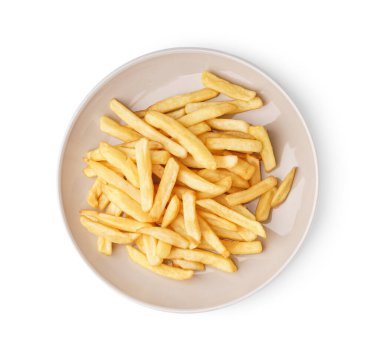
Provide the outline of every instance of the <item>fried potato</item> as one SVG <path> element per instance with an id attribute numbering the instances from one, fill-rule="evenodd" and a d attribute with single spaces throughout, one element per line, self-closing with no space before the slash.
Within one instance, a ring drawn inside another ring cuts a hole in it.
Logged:
<path id="1" fill-rule="evenodd" d="M 135 263 L 155 273 L 165 277 L 177 280 L 183 280 L 190 279 L 193 275 L 193 270 L 186 270 L 179 268 L 167 265 L 168 264 L 161 264 L 157 266 L 151 266 L 148 261 L 145 255 L 136 249 L 131 246 L 126 246 L 126 249 L 131 260 Z"/>
<path id="2" fill-rule="evenodd" d="M 159 258 L 166 259 L 170 253 L 171 249 L 172 246 L 168 243 L 165 242 L 161 240 L 159 240 L 157 241 L 156 254 Z"/>
<path id="3" fill-rule="evenodd" d="M 295 167 L 294 166 L 284 179 L 278 188 L 273 197 L 271 205 L 272 207 L 276 207 L 278 206 L 285 201 L 291 189 L 297 168 Z"/>
<path id="4" fill-rule="evenodd" d="M 171 229 L 179 234 L 183 237 L 190 243 L 189 246 L 190 249 L 197 247 L 198 243 L 191 237 L 187 235 L 187 233 L 185 229 L 184 218 L 183 216 L 180 212 L 170 225 Z"/>
<path id="5" fill-rule="evenodd" d="M 232 111 L 236 108 L 233 104 L 227 103 L 219 103 L 214 105 L 211 101 L 210 105 L 204 107 L 194 111 L 178 119 L 178 122 L 182 124 L 183 126 L 188 127 L 200 123 L 209 119 L 216 118 L 221 116 Z"/>
<path id="6" fill-rule="evenodd" d="M 98 162 L 92 160 L 88 160 L 88 165 L 94 170 L 98 177 L 107 183 L 112 185 L 124 192 L 130 197 L 137 202 L 140 202 L 140 193 L 138 189 L 137 189 L 122 177 L 104 165 Z"/>
<path id="7" fill-rule="evenodd" d="M 112 255 L 112 242 L 109 240 L 103 237 L 98 237 L 97 242 L 97 251 L 105 255 L 110 256 Z"/>
<path id="8" fill-rule="evenodd" d="M 222 242 L 226 249 L 232 254 L 240 255 L 243 254 L 258 254 L 262 252 L 262 243 L 259 241 L 246 242 L 230 241 L 225 240 Z"/>
<path id="9" fill-rule="evenodd" d="M 225 177 L 231 177 L 232 181 L 232 186 L 242 188 L 248 188 L 249 184 L 247 180 L 245 180 L 239 176 L 232 172 L 223 169 L 211 170 L 204 169 L 197 172 L 198 175 L 211 182 L 215 183 L 215 182 L 220 180 Z"/>
<path id="10" fill-rule="evenodd" d="M 165 114 L 167 115 L 174 119 L 178 119 L 186 114 L 185 110 L 183 107 L 174 111 L 168 112 Z"/>
<path id="11" fill-rule="evenodd" d="M 231 188 L 232 184 L 232 178 L 227 176 L 223 178 L 215 183 L 220 189 L 219 191 L 210 193 L 206 192 L 197 192 L 196 195 L 197 199 L 213 198 L 225 193 Z"/>
<path id="12" fill-rule="evenodd" d="M 211 119 L 207 121 L 207 124 L 213 129 L 223 131 L 234 131 L 248 133 L 249 128 L 249 124 L 246 121 L 237 119 L 219 118 L 214 118 L 216 119 Z"/>
<path id="13" fill-rule="evenodd" d="M 255 170 L 255 167 L 251 165 L 246 161 L 242 159 L 239 158 L 237 164 L 234 166 L 227 169 L 241 177 L 245 180 L 249 180 L 253 175 Z"/>
<path id="14" fill-rule="evenodd" d="M 163 260 L 162 258 L 158 257 L 156 253 L 157 245 L 157 241 L 154 237 L 147 235 L 142 235 L 142 238 L 144 246 L 146 256 L 149 264 L 153 266 L 156 266 L 161 264 Z"/>
<path id="15" fill-rule="evenodd" d="M 210 212 L 205 211 L 200 209 L 197 210 L 199 216 L 201 217 L 207 222 L 211 225 L 220 227 L 221 228 L 233 231 L 238 231 L 238 226 L 235 224 L 229 221 Z"/>
<path id="16" fill-rule="evenodd" d="M 134 162 L 121 151 L 102 141 L 99 146 L 100 152 L 109 163 L 119 169 L 122 173 L 133 186 L 139 189 L 139 178 L 136 166 Z"/>
<path id="17" fill-rule="evenodd" d="M 162 220 L 161 227 L 165 228 L 168 227 L 177 216 L 180 210 L 180 206 L 181 204 L 179 199 L 177 195 L 174 195 L 170 200 L 168 205 L 166 209 Z"/>
<path id="18" fill-rule="evenodd" d="M 128 127 L 124 126 L 121 125 L 112 119 L 106 116 L 102 116 L 100 119 L 100 130 L 107 134 L 112 136 L 120 140 L 125 142 L 129 142 L 137 140 L 141 138 L 141 135 L 134 130 Z"/>
<path id="19" fill-rule="evenodd" d="M 250 100 L 246 101 L 242 100 L 220 101 L 209 102 L 195 103 L 190 103 L 185 106 L 185 110 L 187 114 L 208 106 L 216 104 L 227 103 L 234 105 L 236 107 L 232 111 L 225 114 L 235 114 L 251 110 L 259 109 L 263 106 L 263 102 L 260 97 L 256 96 L 256 97 Z"/>
<path id="20" fill-rule="evenodd" d="M 206 141 L 206 147 L 211 150 L 231 150 L 245 153 L 260 152 L 262 147 L 261 142 L 256 140 L 236 138 L 207 138 Z"/>
<path id="21" fill-rule="evenodd" d="M 164 212 L 166 204 L 167 204 L 171 196 L 172 190 L 176 182 L 177 177 L 179 172 L 179 166 L 177 162 L 172 158 L 170 158 L 164 170 L 154 201 L 153 205 L 150 211 L 150 216 L 157 221 L 159 220 Z"/>
<path id="22" fill-rule="evenodd" d="M 257 221 L 261 222 L 267 220 L 269 216 L 271 208 L 271 203 L 274 195 L 277 189 L 275 187 L 273 188 L 262 195 L 260 197 L 259 201 L 257 205 L 255 214 Z"/>
<path id="23" fill-rule="evenodd" d="M 161 113 L 153 111 L 148 111 L 145 117 L 146 121 L 153 126 L 164 131 L 176 140 L 205 168 L 214 169 L 216 168 L 216 164 L 215 160 L 213 156 L 203 143 L 190 131 L 180 124 L 180 120 L 176 120 L 165 115 Z"/>
<path id="24" fill-rule="evenodd" d="M 194 270 L 203 271 L 205 268 L 204 264 L 203 264 L 199 262 L 189 261 L 181 259 L 173 259 L 172 261 L 174 265 L 186 270 Z"/>
<path id="25" fill-rule="evenodd" d="M 246 154 L 246 159 L 248 163 L 254 167 L 255 167 L 254 173 L 253 174 L 249 181 L 250 185 L 252 186 L 260 182 L 261 180 L 261 171 L 260 160 L 253 156 L 248 154 Z"/>
<path id="26" fill-rule="evenodd" d="M 98 222 L 113 228 L 123 231 L 128 232 L 132 232 L 136 233 L 140 229 L 145 227 L 149 227 L 153 226 L 149 223 L 141 222 L 128 218 L 120 217 L 105 213 L 89 210 L 83 210 L 79 212 L 83 216 L 94 221 L 94 222 Z M 110 205 L 114 205 L 111 201 Z"/>
<path id="27" fill-rule="evenodd" d="M 148 213 L 142 211 L 141 206 L 127 194 L 117 188 L 110 185 L 102 185 L 103 192 L 107 195 L 108 199 L 112 202 L 128 215 L 140 222 L 154 222 L 154 219 L 151 218 Z"/>
<path id="28" fill-rule="evenodd" d="M 136 160 L 137 168 L 140 184 L 140 189 L 141 207 L 144 212 L 149 212 L 152 207 L 153 203 L 154 195 L 154 189 L 152 175 L 152 162 L 148 145 L 148 140 L 142 137 L 136 145 Z"/>
<path id="29" fill-rule="evenodd" d="M 83 171 L 84 175 L 90 178 L 96 177 L 96 173 L 88 166 L 87 165 L 84 169 L 83 167 L 82 173 Z"/>
<path id="30" fill-rule="evenodd" d="M 234 193 L 242 191 L 242 189 L 240 188 L 235 187 L 231 187 L 227 192 L 228 193 Z"/>
<path id="31" fill-rule="evenodd" d="M 167 228 L 155 227 L 150 227 L 146 228 L 143 228 L 139 230 L 140 233 L 145 234 L 152 236 L 157 239 L 161 240 L 176 247 L 182 248 L 186 248 L 189 246 L 189 242 L 183 237 L 176 232 L 172 230 Z"/>
<path id="32" fill-rule="evenodd" d="M 102 192 L 102 193 L 99 198 L 98 203 L 98 208 L 101 210 L 105 210 L 108 205 L 110 202 L 107 196 Z"/>
<path id="33" fill-rule="evenodd" d="M 182 158 L 186 157 L 187 151 L 181 146 L 165 136 L 151 126 L 143 120 L 142 120 L 126 107 L 115 99 L 112 99 L 110 103 L 111 110 L 116 114 L 132 128 L 138 132 L 142 135 L 151 140 L 156 141 L 162 144 L 166 150 L 170 152 L 173 155 Z"/>
<path id="34" fill-rule="evenodd" d="M 205 70 L 202 74 L 202 82 L 205 87 L 213 89 L 229 97 L 236 99 L 247 101 L 255 97 L 256 96 L 256 92 L 245 88 L 241 86 L 234 84 L 215 75 Z"/>
<path id="35" fill-rule="evenodd" d="M 197 216 L 196 208 L 195 204 L 196 198 L 194 191 L 186 190 L 182 196 L 183 206 L 183 212 L 185 228 L 187 235 L 193 238 L 193 240 L 199 243 L 201 239 L 201 232 Z"/>
<path id="36" fill-rule="evenodd" d="M 150 151 L 151 155 L 152 164 L 161 165 L 166 165 L 168 160 L 171 156 L 169 152 L 164 150 L 152 150 Z M 128 148 L 119 146 L 119 150 L 123 151 L 125 154 L 133 160 L 136 161 L 136 153 L 135 149 Z"/>
<path id="37" fill-rule="evenodd" d="M 229 208 L 220 204 L 212 199 L 205 199 L 203 200 L 197 200 L 196 204 L 215 214 L 251 231 L 256 234 L 264 238 L 267 236 L 263 227 L 259 222 L 249 219 L 241 214 L 236 212 Z M 226 195 L 226 200 L 228 197 Z"/>
<path id="38" fill-rule="evenodd" d="M 192 250 L 188 249 L 172 248 L 171 252 L 168 259 L 183 259 L 189 261 L 194 261 L 209 265 L 213 267 L 221 270 L 225 272 L 234 272 L 238 269 L 231 259 L 223 257 L 214 253 L 198 249 L 194 249 Z"/>
<path id="39" fill-rule="evenodd" d="M 98 200 L 102 192 L 101 187 L 102 184 L 100 179 L 96 179 L 94 183 L 90 189 L 87 195 L 87 202 L 91 207 L 96 208 L 97 208 L 99 203 Z"/>
<path id="40" fill-rule="evenodd" d="M 217 253 L 222 255 L 222 256 L 227 258 L 230 254 L 228 250 L 227 250 L 213 230 L 203 218 L 199 217 L 199 222 L 201 229 L 202 235 L 202 239 L 212 247 Z"/>
<path id="41" fill-rule="evenodd" d="M 200 123 L 187 127 L 188 130 L 192 132 L 196 136 L 206 132 L 210 132 L 211 131 L 211 127 L 206 123 L 204 122 L 200 122 Z"/>
<path id="42" fill-rule="evenodd" d="M 114 204 L 111 202 L 110 202 L 106 210 L 106 214 L 113 216 L 120 216 L 122 214 L 122 210 Z"/>
<path id="43" fill-rule="evenodd" d="M 262 126 L 250 126 L 249 133 L 262 143 L 262 150 L 260 151 L 266 172 L 272 171 L 276 166 L 276 161 L 273 150 L 272 146 L 267 130 Z"/>
<path id="44" fill-rule="evenodd" d="M 245 190 L 231 194 L 225 196 L 228 203 L 232 206 L 248 202 L 257 198 L 277 185 L 277 180 L 274 176 L 270 176 L 255 185 Z"/>
<path id="45" fill-rule="evenodd" d="M 81 224 L 90 232 L 97 236 L 103 237 L 110 241 L 114 243 L 121 244 L 128 244 L 134 241 L 134 240 L 141 235 L 138 233 L 128 233 L 122 232 L 118 230 L 93 221 L 84 216 L 81 216 L 80 219 Z"/>
<path id="46" fill-rule="evenodd" d="M 219 168 L 226 168 L 231 169 L 235 167 L 238 163 L 238 157 L 235 155 L 226 155 L 224 156 L 214 155 L 214 158 L 216 163 L 216 167 Z M 188 155 L 185 159 L 181 159 L 181 162 L 188 167 L 200 169 L 204 169 L 204 165 L 201 164 L 191 156 Z"/>
<path id="47" fill-rule="evenodd" d="M 161 143 L 154 141 L 149 140 L 148 146 L 150 150 L 161 150 L 163 149 L 163 145 Z M 120 148 L 127 148 L 134 149 L 138 141 L 138 140 L 118 145 L 118 149 L 120 150 Z M 171 155 L 166 151 L 167 153 L 169 157 Z M 135 159 L 135 154 L 134 157 Z"/>
<path id="48" fill-rule="evenodd" d="M 243 228 L 239 228 L 237 232 L 224 229 L 217 226 L 211 225 L 211 227 L 217 235 L 218 237 L 223 238 L 227 238 L 236 241 L 252 241 L 256 239 L 257 239 L 257 235 L 251 231 L 247 230 Z"/>
<path id="49" fill-rule="evenodd" d="M 227 196 L 223 194 L 224 195 L 218 195 L 220 196 L 214 198 L 217 202 L 237 212 L 250 219 L 255 220 L 256 220 L 255 215 L 248 209 L 243 205 L 242 204 L 231 206 L 227 201 L 225 197 Z"/>

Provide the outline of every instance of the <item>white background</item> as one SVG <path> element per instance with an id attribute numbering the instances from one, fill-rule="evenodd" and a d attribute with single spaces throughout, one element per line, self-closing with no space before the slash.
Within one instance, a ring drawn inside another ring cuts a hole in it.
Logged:
<path id="1" fill-rule="evenodd" d="M 380 64 L 379 43 L 380 23 L 376 1 L 169 1 L 2 1 L 0 7 L 1 64 L 0 69 L 1 117 L 0 205 L 1 215 L 0 276 L 0 356 L 62 356 L 74 355 L 108 356 L 137 355 L 226 356 L 238 354 L 264 356 L 379 355 L 380 283 L 379 184 L 379 109 Z M 66 232 L 58 206 L 57 173 L 61 145 L 72 115 L 81 101 L 94 85 L 115 68 L 134 58 L 150 51 L 179 46 L 193 46 L 214 48 L 235 54 L 255 63 L 284 87 L 304 115 L 315 142 L 320 165 L 320 196 L 316 215 L 310 234 L 298 254 L 282 274 L 261 291 L 243 302 L 214 312 L 181 315 L 155 311 L 135 304 L 108 286 L 96 276 L 78 254 Z"/>

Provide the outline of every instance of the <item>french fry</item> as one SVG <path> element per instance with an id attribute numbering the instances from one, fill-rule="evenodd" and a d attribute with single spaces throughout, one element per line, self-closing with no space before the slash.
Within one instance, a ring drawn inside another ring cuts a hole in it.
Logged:
<path id="1" fill-rule="evenodd" d="M 154 237 L 147 235 L 142 235 L 142 238 L 147 259 L 150 265 L 155 266 L 160 265 L 162 262 L 162 258 L 158 257 L 156 253 L 157 245 L 157 241 Z"/>
<path id="2" fill-rule="evenodd" d="M 238 269 L 231 259 L 223 257 L 214 253 L 198 249 L 194 249 L 192 250 L 188 249 L 172 248 L 171 252 L 168 259 L 183 259 L 189 261 L 194 261 L 202 263 L 206 265 L 209 265 L 213 267 L 221 270 L 225 272 L 234 272 Z"/>
<path id="3" fill-rule="evenodd" d="M 211 225 L 211 227 L 217 235 L 217 237 L 230 239 L 236 241 L 252 241 L 256 239 L 257 239 L 257 235 L 251 231 L 247 230 L 243 228 L 239 228 L 237 232 L 224 229 L 217 226 L 215 226 Z"/>
<path id="4" fill-rule="evenodd" d="M 227 192 L 228 193 L 234 193 L 242 191 L 242 189 L 240 188 L 235 187 L 231 187 Z"/>
<path id="5" fill-rule="evenodd" d="M 110 202 L 106 210 L 106 214 L 113 216 L 120 216 L 122 214 L 122 210 L 114 204 L 111 202 Z M 102 214 L 101 212 L 100 214 Z"/>
<path id="6" fill-rule="evenodd" d="M 237 131 L 226 131 L 224 132 L 220 132 L 221 136 L 224 137 L 242 138 L 243 139 L 256 139 L 250 134 L 245 132 Z"/>
<path id="7" fill-rule="evenodd" d="M 224 156 L 214 155 L 214 158 L 216 163 L 216 167 L 219 168 L 233 169 L 238 163 L 238 157 L 235 155 L 226 155 Z M 188 167 L 202 169 L 205 167 L 201 164 L 191 156 L 188 155 L 185 159 L 181 159 L 181 162 Z"/>
<path id="8" fill-rule="evenodd" d="M 141 138 L 141 135 L 134 130 L 128 127 L 124 126 L 121 125 L 112 119 L 106 116 L 102 116 L 100 119 L 100 130 L 107 134 L 112 136 L 120 140 L 125 142 L 129 142 L 137 140 Z"/>
<path id="9" fill-rule="evenodd" d="M 109 240 L 103 237 L 98 237 L 97 242 L 97 251 L 105 255 L 110 256 L 112 255 L 112 242 Z"/>
<path id="10" fill-rule="evenodd" d="M 287 175 L 279 186 L 273 197 L 271 205 L 272 207 L 276 207 L 278 206 L 285 201 L 291 189 L 297 168 L 293 167 L 289 173 Z"/>
<path id="11" fill-rule="evenodd" d="M 198 220 L 197 215 L 195 204 L 196 199 L 195 192 L 188 190 L 182 195 L 183 207 L 183 212 L 185 228 L 187 235 L 193 238 L 193 240 L 199 243 L 201 239 L 201 232 Z"/>
<path id="12" fill-rule="evenodd" d="M 239 158 L 237 163 L 235 166 L 228 168 L 228 170 L 236 174 L 246 180 L 248 180 L 253 176 L 255 169 L 255 167 L 251 165 L 246 161 Z"/>
<path id="13" fill-rule="evenodd" d="M 143 228 L 139 230 L 140 233 L 145 234 L 152 236 L 157 239 L 161 240 L 176 247 L 182 248 L 186 248 L 189 246 L 189 242 L 184 238 L 176 232 L 173 231 L 167 228 L 155 227 L 150 227 L 146 228 Z"/>
<path id="14" fill-rule="evenodd" d="M 274 195 L 277 189 L 275 187 L 273 188 L 262 195 L 260 196 L 259 201 L 257 205 L 255 214 L 257 221 L 261 222 L 267 220 L 269 216 L 271 208 L 271 203 Z"/>
<path id="15" fill-rule="evenodd" d="M 200 206 L 211 212 L 236 224 L 247 229 L 260 236 L 264 238 L 267 236 L 263 227 L 259 222 L 249 219 L 241 214 L 236 212 L 229 208 L 220 204 L 212 199 L 205 199 L 203 200 L 197 200 L 196 203 Z M 226 200 L 228 197 L 226 195 Z"/>
<path id="16" fill-rule="evenodd" d="M 211 127 L 206 123 L 204 122 L 199 123 L 188 127 L 186 128 L 193 133 L 193 134 L 197 136 L 201 134 L 206 132 L 210 132 L 211 131 Z"/>
<path id="17" fill-rule="evenodd" d="M 247 188 L 249 187 L 249 183 L 245 180 L 239 176 L 232 172 L 223 169 L 211 170 L 204 169 L 197 172 L 198 175 L 209 181 L 214 183 L 225 177 L 231 177 L 232 181 L 232 186 L 242 188 Z"/>
<path id="18" fill-rule="evenodd" d="M 153 205 L 150 211 L 150 216 L 157 221 L 160 219 L 170 198 L 172 190 L 176 182 L 177 177 L 179 172 L 179 166 L 177 162 L 172 158 L 170 158 L 164 170 L 157 192 L 154 201 Z"/>
<path id="19" fill-rule="evenodd" d="M 225 196 L 228 203 L 232 206 L 248 202 L 257 198 L 277 185 L 277 180 L 274 176 L 270 176 L 255 185 L 245 190 L 231 194 Z"/>
<path id="20" fill-rule="evenodd" d="M 159 258 L 166 259 L 170 253 L 171 249 L 172 246 L 169 244 L 161 240 L 158 240 L 157 242 L 156 253 Z"/>
<path id="21" fill-rule="evenodd" d="M 161 150 L 163 149 L 163 145 L 161 143 L 154 141 L 149 140 L 148 146 L 150 150 Z M 127 148 L 134 149 L 138 141 L 138 140 L 130 142 L 129 142 L 118 145 L 118 149 L 120 150 L 120 148 Z M 170 155 L 167 151 L 168 155 L 169 157 Z M 134 156 L 135 158 L 135 155 Z"/>
<path id="22" fill-rule="evenodd" d="M 222 103 L 228 103 L 233 105 L 236 107 L 230 112 L 225 114 L 235 114 L 251 110 L 259 109 L 263 106 L 263 102 L 260 97 L 256 96 L 256 97 L 250 100 L 246 101 L 241 100 L 221 101 L 194 103 L 190 103 L 185 106 L 185 109 L 186 113 L 191 113 L 198 109 L 206 107 L 212 105 Z"/>
<path id="23" fill-rule="evenodd" d="M 181 108 L 171 112 L 168 112 L 165 114 L 173 118 L 174 119 L 178 119 L 186 114 L 185 110 L 183 107 Z"/>
<path id="24" fill-rule="evenodd" d="M 176 120 L 164 114 L 158 112 L 152 111 L 148 111 L 145 117 L 146 121 L 153 126 L 164 131 L 179 142 L 199 163 L 203 165 L 204 168 L 215 169 L 217 165 L 213 156 L 203 143 L 192 133 L 190 131 L 180 124 L 180 120 Z"/>
<path id="25" fill-rule="evenodd" d="M 127 179 L 127 180 L 131 182 L 133 186 L 139 188 L 139 179 L 138 175 L 137 168 L 134 162 L 121 151 L 104 142 L 99 144 L 99 148 L 101 153 L 108 162 L 119 169 Z"/>
<path id="26" fill-rule="evenodd" d="M 99 203 L 98 200 L 102 192 L 101 187 L 102 184 L 100 179 L 96 179 L 94 183 L 91 187 L 87 195 L 87 203 L 94 208 L 97 208 Z"/>
<path id="27" fill-rule="evenodd" d="M 81 215 L 80 220 L 81 224 L 90 232 L 97 236 L 101 236 L 114 243 L 121 244 L 128 244 L 134 241 L 141 234 L 137 233 L 130 233 L 122 232 L 118 230 L 93 221 Z"/>
<path id="28" fill-rule="evenodd" d="M 193 270 L 186 270 L 164 264 L 161 264 L 157 266 L 151 266 L 148 261 L 145 255 L 137 250 L 131 246 L 126 246 L 126 249 L 131 260 L 135 263 L 155 273 L 165 277 L 177 280 L 183 280 L 190 279 L 193 275 Z"/>
<path id="29" fill-rule="evenodd" d="M 207 138 L 206 141 L 206 147 L 211 150 L 229 150 L 241 152 L 245 153 L 260 152 L 262 147 L 261 142 L 256 140 L 236 138 Z"/>
<path id="30" fill-rule="evenodd" d="M 262 243 L 259 241 L 246 242 L 230 241 L 226 240 L 222 242 L 226 249 L 232 254 L 240 255 L 243 254 L 258 254 L 262 252 Z"/>
<path id="31" fill-rule="evenodd" d="M 117 188 L 110 185 L 102 185 L 103 192 L 107 195 L 108 199 L 112 202 L 128 215 L 140 222 L 154 222 L 154 219 L 151 218 L 148 213 L 142 211 L 141 206 L 127 194 Z"/>
<path id="32" fill-rule="evenodd" d="M 261 169 L 260 160 L 253 156 L 248 154 L 246 154 L 246 159 L 248 163 L 254 167 L 255 167 L 254 173 L 253 174 L 249 181 L 250 185 L 252 186 L 260 182 L 261 180 Z"/>
<path id="33" fill-rule="evenodd" d="M 234 110 L 236 108 L 233 104 L 227 103 L 220 103 L 213 105 L 212 103 L 207 106 L 194 111 L 178 119 L 178 122 L 182 124 L 183 126 L 188 127 L 202 122 L 210 119 L 219 117 Z"/>
<path id="34" fill-rule="evenodd" d="M 161 165 L 166 165 L 168 161 L 171 156 L 169 152 L 164 150 L 151 150 L 151 156 L 152 164 Z M 119 146 L 119 150 L 120 150 L 133 160 L 136 161 L 136 151 L 135 149 Z"/>
<path id="35" fill-rule="evenodd" d="M 142 120 L 126 107 L 115 99 L 112 99 L 110 103 L 111 110 L 116 114 L 132 128 L 144 136 L 151 140 L 156 141 L 162 144 L 166 150 L 175 156 L 182 158 L 186 157 L 187 151 L 181 146 L 165 136 L 152 127 L 147 123 L 143 120 Z"/>
<path id="36" fill-rule="evenodd" d="M 145 227 L 149 227 L 153 226 L 149 223 L 141 222 L 128 218 L 120 217 L 105 213 L 89 210 L 83 210 L 79 213 L 83 216 L 96 222 L 98 222 L 121 231 L 130 232 L 136 232 L 140 229 Z M 114 205 L 111 201 L 110 205 Z"/>
<path id="37" fill-rule="evenodd" d="M 235 224 L 225 219 L 214 214 L 213 213 L 198 209 L 197 211 L 199 216 L 201 217 L 207 222 L 211 225 L 220 227 L 221 228 L 233 231 L 238 231 L 238 226 Z"/>
<path id="38" fill-rule="evenodd" d="M 255 220 L 256 220 L 255 215 L 248 209 L 243 205 L 239 204 L 239 205 L 230 206 L 225 197 L 227 196 L 225 195 L 221 195 L 219 196 L 214 198 L 217 202 L 237 212 L 250 219 Z"/>
<path id="39" fill-rule="evenodd" d="M 236 119 L 220 118 L 214 118 L 216 119 L 211 119 L 207 121 L 207 123 L 212 129 L 224 131 L 236 131 L 241 132 L 248 133 L 249 128 L 249 124 L 243 120 Z"/>
<path id="40" fill-rule="evenodd" d="M 102 193 L 99 198 L 98 203 L 98 208 L 101 210 L 105 210 L 108 205 L 110 202 L 107 196 L 102 192 Z"/>
<path id="41" fill-rule="evenodd" d="M 266 129 L 262 126 L 250 126 L 249 129 L 249 133 L 262 143 L 262 150 L 260 151 L 266 172 L 269 172 L 273 170 L 276 166 L 276 160 L 273 151 L 272 145 Z"/>
<path id="42" fill-rule="evenodd" d="M 188 236 L 186 231 L 185 229 L 184 218 L 183 216 L 180 212 L 170 225 L 171 229 L 179 234 L 183 237 L 188 241 L 190 242 L 189 248 L 191 249 L 195 248 L 198 244 L 192 237 Z"/>
<path id="43" fill-rule="evenodd" d="M 92 160 L 88 160 L 88 165 L 94 170 L 98 177 L 107 183 L 112 185 L 116 187 L 120 190 L 124 192 L 130 197 L 137 202 L 140 202 L 140 193 L 138 189 L 137 189 L 122 177 L 104 165 L 98 162 Z"/>
<path id="44" fill-rule="evenodd" d="M 140 189 L 141 207 L 144 212 L 149 212 L 152 207 L 153 203 L 154 195 L 154 189 L 152 175 L 152 163 L 150 153 L 148 146 L 148 140 L 142 137 L 136 145 L 136 161 L 138 173 L 140 184 Z"/>
<path id="45" fill-rule="evenodd" d="M 174 195 L 170 200 L 165 212 L 162 220 L 161 227 L 165 228 L 168 227 L 177 216 L 180 210 L 180 201 L 177 195 Z"/>
<path id="46" fill-rule="evenodd" d="M 184 260 L 182 259 L 174 259 L 172 260 L 174 265 L 186 270 L 194 270 L 203 271 L 205 268 L 204 264 L 197 262 Z"/>
<path id="47" fill-rule="evenodd" d="M 247 101 L 255 97 L 256 96 L 256 92 L 245 88 L 241 86 L 234 84 L 215 75 L 205 70 L 202 74 L 202 82 L 205 87 L 213 89 L 229 97 L 236 99 Z"/>
<path id="48" fill-rule="evenodd" d="M 88 166 L 87 166 L 81 171 L 85 174 L 84 175 L 90 178 L 96 177 L 96 173 Z"/>
<path id="49" fill-rule="evenodd" d="M 202 234 L 202 239 L 212 247 L 217 253 L 222 255 L 222 256 L 227 258 L 230 254 L 229 252 L 224 246 L 218 237 L 213 230 L 209 225 L 203 218 L 199 217 L 199 222 Z"/>
<path id="50" fill-rule="evenodd" d="M 219 191 L 210 193 L 206 192 L 197 192 L 196 195 L 197 199 L 213 198 L 225 193 L 231 188 L 232 184 L 232 178 L 230 177 L 225 177 L 215 183 L 220 189 Z"/>

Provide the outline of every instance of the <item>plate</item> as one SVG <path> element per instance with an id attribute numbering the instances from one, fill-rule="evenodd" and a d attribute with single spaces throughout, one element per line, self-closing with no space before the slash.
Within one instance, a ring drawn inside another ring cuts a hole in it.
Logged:
<path id="1" fill-rule="evenodd" d="M 60 197 L 62 210 L 69 233 L 82 256 L 103 279 L 135 301 L 160 309 L 178 312 L 191 312 L 215 309 L 238 301 L 256 292 L 279 274 L 297 251 L 307 234 L 315 209 L 318 186 L 317 162 L 313 142 L 302 116 L 285 92 L 270 78 L 249 62 L 231 55 L 213 50 L 192 48 L 166 49 L 145 55 L 124 65 L 109 75 L 94 88 L 80 106 L 67 133 L 62 152 L 59 176 Z M 257 91 L 266 104 L 261 109 L 235 115 L 257 125 L 265 125 L 270 133 L 279 165 L 272 174 L 282 179 L 293 166 L 299 166 L 292 190 L 286 202 L 273 211 L 270 221 L 266 225 L 268 238 L 263 241 L 264 251 L 261 255 L 241 256 L 236 259 L 239 269 L 237 273 L 231 274 L 207 268 L 205 272 L 195 274 L 193 279 L 180 282 L 158 276 L 131 262 L 123 246 L 115 247 L 113 255 L 108 257 L 98 253 L 96 247 L 96 239 L 80 225 L 78 212 L 87 207 L 86 195 L 93 182 L 81 173 L 84 165 L 81 159 L 88 150 L 97 147 L 98 142 L 110 139 L 99 130 L 99 118 L 105 114 L 114 117 L 108 106 L 110 98 L 117 98 L 134 110 L 144 109 L 148 105 L 166 97 L 195 90 L 202 87 L 200 76 L 203 70 L 213 71 L 228 79 Z"/>

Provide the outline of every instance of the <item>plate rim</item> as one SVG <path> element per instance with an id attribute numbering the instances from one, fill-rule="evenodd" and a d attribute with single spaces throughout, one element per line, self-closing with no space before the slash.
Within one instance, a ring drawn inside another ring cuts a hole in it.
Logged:
<path id="1" fill-rule="evenodd" d="M 161 311 L 175 313 L 197 313 L 211 311 L 233 305 L 248 298 L 261 290 L 279 276 L 281 272 L 285 269 L 298 252 L 301 246 L 304 242 L 309 232 L 315 216 L 319 193 L 319 168 L 318 159 L 313 139 L 308 127 L 302 114 L 291 98 L 279 84 L 262 70 L 255 64 L 239 56 L 220 50 L 202 47 L 174 47 L 154 51 L 141 55 L 123 64 L 112 71 L 96 84 L 89 92 L 77 107 L 69 122 L 63 135 L 60 147 L 57 175 L 59 208 L 67 232 L 70 237 L 72 242 L 82 259 L 93 272 L 104 282 L 115 290 L 124 297 L 140 305 Z M 291 254 L 277 271 L 266 281 L 251 291 L 237 298 L 222 304 L 204 308 L 172 308 L 148 303 L 135 298 L 120 289 L 100 274 L 90 263 L 79 248 L 73 235 L 69 227 L 68 221 L 64 211 L 62 189 L 62 169 L 64 154 L 67 148 L 68 141 L 78 117 L 83 109 L 100 88 L 107 82 L 129 67 L 140 62 L 166 54 L 181 52 L 186 53 L 191 52 L 210 53 L 225 57 L 242 63 L 251 67 L 276 87 L 291 105 L 301 120 L 311 147 L 316 175 L 315 180 L 315 194 L 313 198 L 313 206 L 303 235 L 299 242 Z"/>

